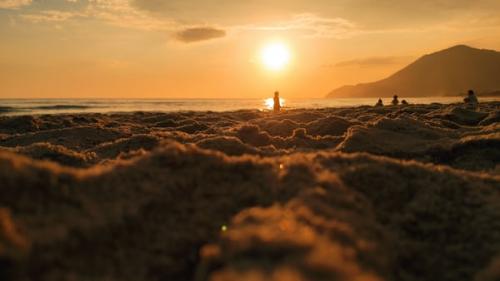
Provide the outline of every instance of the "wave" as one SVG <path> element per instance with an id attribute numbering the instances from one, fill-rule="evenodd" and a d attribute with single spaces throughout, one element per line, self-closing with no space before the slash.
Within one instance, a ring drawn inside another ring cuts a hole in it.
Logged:
<path id="1" fill-rule="evenodd" d="M 12 107 L 4 106 L 0 106 L 0 113 L 6 113 L 10 112 L 17 111 L 17 109 Z"/>
<path id="2" fill-rule="evenodd" d="M 85 109 L 92 108 L 92 106 L 80 105 L 51 105 L 47 106 L 40 106 L 29 108 L 32 109 L 36 109 L 41 110 L 39 109 L 48 110 L 58 110 L 77 109 Z"/>
<path id="3" fill-rule="evenodd" d="M 74 110 L 82 110 L 94 108 L 98 106 L 76 105 L 46 105 L 42 106 L 0 106 L 0 114 L 9 114 L 21 112 L 27 114 L 39 112 L 51 111 Z"/>

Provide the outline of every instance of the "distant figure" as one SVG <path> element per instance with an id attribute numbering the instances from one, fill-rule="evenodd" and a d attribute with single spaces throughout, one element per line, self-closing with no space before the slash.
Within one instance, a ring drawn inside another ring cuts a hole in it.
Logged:
<path id="1" fill-rule="evenodd" d="M 478 105 L 478 100 L 473 90 L 469 90 L 468 92 L 468 96 L 465 98 L 464 99 L 464 103 L 466 104 L 467 108 L 472 109 L 476 109 Z"/>
<path id="2" fill-rule="evenodd" d="M 280 100 L 279 96 L 279 92 L 277 90 L 274 94 L 274 104 L 273 106 L 274 112 L 280 112 L 281 108 Z"/>
<path id="3" fill-rule="evenodd" d="M 406 100 L 402 100 L 401 103 L 403 105 L 408 105 L 409 104 Z"/>
<path id="4" fill-rule="evenodd" d="M 379 98 L 379 99 L 375 106 L 378 107 L 383 107 L 384 106 L 383 102 L 381 98 Z"/>
<path id="5" fill-rule="evenodd" d="M 394 95 L 392 102 L 393 105 L 398 105 L 399 103 L 398 96 L 396 95 Z"/>

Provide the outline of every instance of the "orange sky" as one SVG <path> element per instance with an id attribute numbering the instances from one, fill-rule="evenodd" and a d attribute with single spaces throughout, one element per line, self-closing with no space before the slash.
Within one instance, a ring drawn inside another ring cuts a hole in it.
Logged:
<path id="1" fill-rule="evenodd" d="M 338 86 L 381 79 L 404 66 L 421 55 L 458 44 L 467 44 L 479 48 L 500 49 L 500 0 L 426 0 L 414 1 L 392 0 L 276 0 L 272 1 L 192 0 L 0 0 L 0 98 L 259 98 L 269 96 L 277 88 L 287 97 L 322 97 Z M 292 60 L 283 71 L 271 72 L 259 61 L 259 50 L 268 43 L 277 40 L 285 42 L 291 50 Z"/>

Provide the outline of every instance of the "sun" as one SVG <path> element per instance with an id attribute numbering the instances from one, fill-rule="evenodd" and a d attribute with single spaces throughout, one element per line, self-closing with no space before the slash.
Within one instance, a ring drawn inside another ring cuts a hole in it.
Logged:
<path id="1" fill-rule="evenodd" d="M 262 48 L 261 53 L 261 60 L 264 66 L 268 69 L 274 71 L 278 71 L 283 69 L 287 66 L 290 61 L 291 54 L 289 49 L 287 45 L 281 42 L 275 42 L 267 45 Z"/>

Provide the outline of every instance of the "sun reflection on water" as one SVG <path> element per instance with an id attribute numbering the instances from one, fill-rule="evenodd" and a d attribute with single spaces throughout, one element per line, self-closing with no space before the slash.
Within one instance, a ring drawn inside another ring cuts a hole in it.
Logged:
<path id="1" fill-rule="evenodd" d="M 272 110 L 273 110 L 274 106 L 274 99 L 272 98 L 268 98 L 263 101 L 265 108 L 265 109 Z M 285 103 L 285 99 L 281 98 L 280 99 L 280 103 L 281 107 L 284 107 Z"/>

